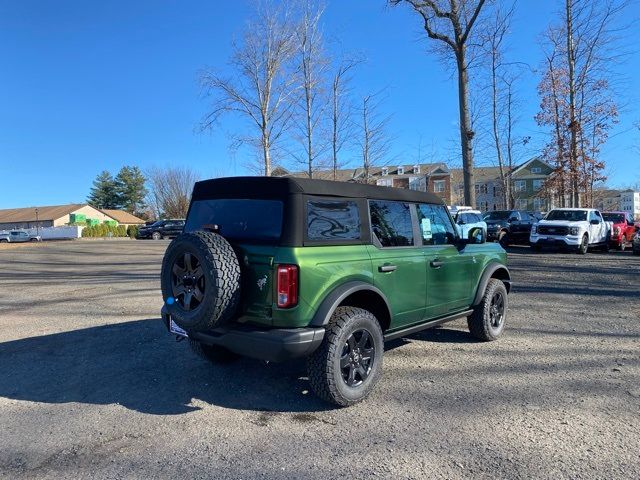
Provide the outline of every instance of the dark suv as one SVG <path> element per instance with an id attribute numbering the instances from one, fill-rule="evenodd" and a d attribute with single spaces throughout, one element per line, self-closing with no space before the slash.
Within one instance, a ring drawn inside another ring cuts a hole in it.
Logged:
<path id="1" fill-rule="evenodd" d="M 381 375 L 385 342 L 460 318 L 466 318 L 472 336 L 485 341 L 498 339 L 504 329 L 511 282 L 504 251 L 498 244 L 486 243 L 483 228 L 472 229 L 466 238 L 460 238 L 446 206 L 439 197 L 426 193 L 387 187 L 294 178 L 237 177 L 196 182 L 184 232 L 169 245 L 162 264 L 161 283 L 164 305 L 161 314 L 167 328 L 174 334 L 188 338 L 192 348 L 203 357 L 216 362 L 237 354 L 276 362 L 305 356 L 311 388 L 318 396 L 341 407 L 358 402 L 370 392 Z"/>
<path id="2" fill-rule="evenodd" d="M 521 244 L 528 245 L 532 226 L 538 221 L 537 218 L 525 211 L 519 210 L 499 210 L 486 213 L 483 218 L 487 224 L 488 241 L 498 241 L 501 245 L 506 246 L 510 244 Z"/>
<path id="3" fill-rule="evenodd" d="M 169 220 L 160 220 L 148 225 L 141 227 L 138 231 L 137 239 L 146 239 L 150 238 L 155 240 L 159 240 L 165 238 L 175 238 L 182 232 L 186 221 L 182 219 L 171 219 Z"/>

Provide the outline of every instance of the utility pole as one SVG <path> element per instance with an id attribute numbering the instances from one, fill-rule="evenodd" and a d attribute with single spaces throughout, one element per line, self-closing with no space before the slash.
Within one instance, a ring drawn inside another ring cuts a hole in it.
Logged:
<path id="1" fill-rule="evenodd" d="M 35 208 L 36 220 L 37 237 L 38 235 L 39 237 L 39 219 L 38 214 L 39 216 L 39 212 L 38 208 Z"/>

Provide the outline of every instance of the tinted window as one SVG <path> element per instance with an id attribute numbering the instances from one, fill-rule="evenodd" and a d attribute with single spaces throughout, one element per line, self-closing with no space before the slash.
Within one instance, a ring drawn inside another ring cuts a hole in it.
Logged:
<path id="1" fill-rule="evenodd" d="M 510 211 L 494 211 L 485 215 L 484 218 L 486 220 L 505 220 L 509 218 L 511 213 Z"/>
<path id="2" fill-rule="evenodd" d="M 353 201 L 323 200 L 311 200 L 307 202 L 307 236 L 309 240 L 355 240 L 360 239 L 360 218 L 357 204 Z"/>
<path id="3" fill-rule="evenodd" d="M 551 220 L 574 221 L 583 221 L 587 220 L 587 211 L 583 210 L 558 210 L 560 209 L 550 211 L 545 218 L 545 220 Z"/>
<path id="4" fill-rule="evenodd" d="M 444 206 L 439 205 L 419 204 L 417 210 L 420 229 L 424 245 L 436 245 L 451 244 L 455 242 L 456 236 L 454 227 Z"/>
<path id="5" fill-rule="evenodd" d="M 604 212 L 603 217 L 605 221 L 609 221 L 615 223 L 621 223 L 625 221 L 625 215 L 620 213 L 605 213 Z"/>
<path id="6" fill-rule="evenodd" d="M 246 241 L 250 243 L 275 243 L 279 240 L 282 228 L 283 206 L 282 201 L 276 200 L 239 199 L 216 199 L 212 200 L 193 201 L 185 227 L 185 232 L 200 230 L 207 224 L 218 225 L 220 233 L 227 238 L 239 241 Z"/>
<path id="7" fill-rule="evenodd" d="M 410 246 L 414 244 L 413 237 L 413 228 L 411 219 L 410 208 L 408 204 L 399 202 L 377 201 L 370 201 L 370 208 L 372 228 L 373 232 L 384 247 Z"/>

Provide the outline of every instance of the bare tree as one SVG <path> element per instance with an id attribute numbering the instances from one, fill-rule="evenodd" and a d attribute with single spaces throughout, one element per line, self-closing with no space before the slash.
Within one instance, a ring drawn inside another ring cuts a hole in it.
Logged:
<path id="1" fill-rule="evenodd" d="M 200 73 L 200 82 L 206 96 L 214 97 L 211 110 L 201 121 L 201 130 L 213 129 L 222 114 L 235 113 L 246 119 L 256 130 L 256 134 L 240 138 L 241 143 L 249 143 L 260 151 L 263 174 L 269 176 L 272 170 L 272 154 L 291 121 L 296 91 L 296 78 L 288 69 L 296 50 L 295 41 L 295 23 L 292 12 L 285 2 L 276 7 L 272 0 L 264 0 L 259 2 L 254 16 L 248 24 L 240 43 L 234 42 L 232 56 L 229 63 L 234 75 L 230 77 L 221 76 L 217 70 L 207 69 Z"/>
<path id="2" fill-rule="evenodd" d="M 463 164 L 464 188 L 465 204 L 470 205 L 475 205 L 475 192 L 473 152 L 472 142 L 474 134 L 469 104 L 469 80 L 467 51 L 470 34 L 486 0 L 448 0 L 448 8 L 443 6 L 444 1 L 436 0 L 389 0 L 390 4 L 408 3 L 422 18 L 425 31 L 430 39 L 442 42 L 455 59 L 458 77 L 458 93 L 460 126 L 460 136 Z"/>
<path id="3" fill-rule="evenodd" d="M 391 116 L 385 116 L 380 113 L 381 92 L 376 94 L 369 94 L 363 97 L 360 111 L 361 119 L 359 140 L 362 156 L 363 182 L 368 184 L 371 180 L 371 168 L 383 163 L 389 153 L 392 139 L 388 131 L 388 124 Z"/>
<path id="4" fill-rule="evenodd" d="M 303 6 L 302 17 L 296 30 L 298 65 L 301 91 L 300 100 L 300 115 L 297 124 L 300 134 L 297 139 L 302 146 L 303 155 L 292 154 L 297 161 L 305 166 L 307 175 L 312 179 L 319 166 L 320 157 L 327 150 L 327 143 L 319 134 L 327 105 L 326 87 L 329 62 L 325 52 L 320 22 L 324 9 L 312 0 L 306 0 Z"/>
<path id="5" fill-rule="evenodd" d="M 497 9 L 491 24 L 487 24 L 487 30 L 481 33 L 481 43 L 486 51 L 489 62 L 491 101 L 491 135 L 499 170 L 503 207 L 507 209 L 513 208 L 514 199 L 511 176 L 514 166 L 514 136 L 513 131 L 516 118 L 513 111 L 514 101 L 514 82 L 517 75 L 513 72 L 514 64 L 504 60 L 505 38 L 509 30 L 511 19 L 513 15 L 515 4 L 506 10 Z"/>
<path id="6" fill-rule="evenodd" d="M 337 180 L 337 171 L 342 165 L 339 156 L 340 152 L 353 133 L 352 109 L 351 104 L 347 97 L 349 92 L 350 71 L 358 65 L 362 61 L 354 59 L 350 59 L 341 61 L 332 77 L 331 90 L 331 131 L 330 135 L 331 139 L 331 163 L 333 179 Z"/>
<path id="7" fill-rule="evenodd" d="M 626 28 L 618 23 L 618 18 L 627 5 L 626 0 L 565 0 L 561 18 L 561 25 L 552 28 L 547 36 L 553 55 L 547 55 L 546 75 L 540 84 L 549 83 L 555 90 L 556 102 L 547 102 L 549 90 L 543 88 L 541 92 L 543 99 L 539 118 L 543 120 L 540 124 L 555 124 L 555 135 L 558 141 L 567 137 L 566 160 L 560 163 L 562 183 L 561 202 L 567 200 L 570 206 L 579 207 L 583 202 L 591 203 L 594 185 L 606 179 L 604 162 L 599 157 L 600 148 L 608 138 L 608 131 L 617 122 L 618 114 L 612 83 L 616 75 L 613 67 L 620 56 L 621 33 Z M 549 107 L 554 105 L 565 116 L 556 115 L 556 122 L 549 122 Z"/>
<path id="8" fill-rule="evenodd" d="M 189 205 L 194 184 L 198 179 L 198 175 L 194 171 L 187 167 L 178 167 L 162 168 L 154 167 L 147 172 L 147 177 L 149 186 L 148 203 L 152 209 L 157 218 L 186 218 L 186 216 Z"/>

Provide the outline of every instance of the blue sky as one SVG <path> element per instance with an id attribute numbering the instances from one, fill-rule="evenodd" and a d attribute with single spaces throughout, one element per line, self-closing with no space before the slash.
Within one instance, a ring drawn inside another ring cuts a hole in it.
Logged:
<path id="1" fill-rule="evenodd" d="M 208 104 L 200 97 L 196 78 L 199 69 L 209 66 L 225 69 L 232 38 L 241 33 L 250 9 L 249 1 L 127 1 L 95 2 L 62 0 L 58 2 L 0 0 L 0 208 L 83 202 L 96 175 L 105 168 L 115 173 L 123 165 L 153 166 L 190 165 L 204 177 L 246 174 L 246 151 L 230 155 L 228 133 L 245 129 L 244 122 L 228 116 L 218 132 L 204 135 L 194 131 Z M 420 144 L 426 160 L 449 161 L 454 167 L 460 163 L 457 143 L 457 94 L 454 80 L 427 48 L 418 18 L 406 8 L 386 8 L 382 0 L 327 0 L 324 34 L 342 45 L 344 51 L 360 52 L 367 60 L 354 77 L 354 95 L 387 89 L 383 110 L 393 116 L 389 128 L 395 139 L 393 154 L 401 163 L 413 163 Z M 623 186 L 640 182 L 639 135 L 631 126 L 640 119 L 639 101 L 640 79 L 630 73 L 625 81 L 624 113 L 602 155 L 609 164 L 610 185 Z M 537 68 L 540 62 L 539 36 L 553 16 L 557 1 L 520 0 L 513 23 L 511 57 Z M 527 74 L 520 83 L 520 135 L 532 135 L 529 153 L 533 156 L 546 139 L 531 117 L 537 112 L 536 74 Z M 640 72 L 640 55 L 635 51 L 620 68 L 628 72 Z M 491 158 L 479 152 L 476 157 L 478 164 L 491 164 Z M 638 2 L 629 10 L 629 19 L 640 16 Z M 631 39 L 640 37 L 636 27 L 630 31 Z"/>

